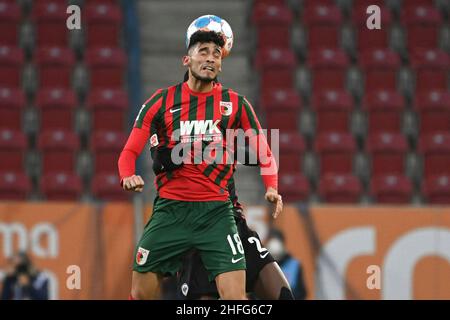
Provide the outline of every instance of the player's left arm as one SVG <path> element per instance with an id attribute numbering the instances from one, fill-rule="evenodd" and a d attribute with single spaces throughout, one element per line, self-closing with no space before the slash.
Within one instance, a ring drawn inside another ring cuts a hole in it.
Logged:
<path id="1" fill-rule="evenodd" d="M 266 188 L 265 199 L 274 205 L 272 217 L 276 218 L 281 213 L 283 206 L 282 198 L 280 194 L 278 194 L 278 169 L 277 165 L 262 129 L 259 121 L 255 113 L 253 108 L 246 98 L 243 98 L 241 120 L 241 126 L 247 133 L 247 130 L 252 130 L 249 139 L 249 143 L 250 147 L 257 156 L 258 162 L 261 169 L 261 175 Z"/>

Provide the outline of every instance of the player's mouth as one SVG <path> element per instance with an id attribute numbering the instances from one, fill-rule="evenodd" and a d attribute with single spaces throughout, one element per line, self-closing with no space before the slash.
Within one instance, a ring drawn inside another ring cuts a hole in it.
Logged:
<path id="1" fill-rule="evenodd" d="M 203 70 L 210 71 L 210 72 L 214 72 L 215 70 L 215 68 L 210 66 L 205 66 L 201 69 Z"/>

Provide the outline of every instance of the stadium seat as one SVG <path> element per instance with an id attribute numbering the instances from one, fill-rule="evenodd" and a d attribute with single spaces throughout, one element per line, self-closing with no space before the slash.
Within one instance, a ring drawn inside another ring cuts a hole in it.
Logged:
<path id="1" fill-rule="evenodd" d="M 74 172 L 76 165 L 76 154 L 79 148 L 79 141 L 78 137 L 74 132 L 63 130 L 45 130 L 38 137 L 38 147 L 41 152 L 42 158 L 42 169 L 43 173 L 51 173 L 63 171 L 66 172 Z"/>
<path id="2" fill-rule="evenodd" d="M 357 2 L 357 6 L 352 9 L 352 20 L 357 42 L 357 48 L 359 52 L 367 50 L 380 49 L 387 48 L 389 43 L 389 31 L 392 20 L 391 11 L 386 7 L 381 5 L 381 29 L 370 29 L 366 28 L 368 15 L 366 12 L 368 6 L 374 4 L 375 1 L 370 0 L 366 5 L 361 5 Z"/>
<path id="3" fill-rule="evenodd" d="M 91 151 L 94 156 L 94 160 L 95 164 L 94 169 L 96 173 L 113 172 L 117 169 L 117 164 L 118 158 L 122 149 L 126 142 L 127 136 L 123 132 L 113 131 L 96 131 L 92 136 L 90 144 L 91 146 Z"/>
<path id="4" fill-rule="evenodd" d="M 372 133 L 381 132 L 401 132 L 401 118 L 403 110 L 405 106 L 405 99 L 401 94 L 396 91 L 384 90 L 374 90 L 366 93 L 362 101 L 362 109 L 367 113 L 368 123 L 368 132 Z"/>
<path id="5" fill-rule="evenodd" d="M 118 4 L 118 0 L 89 0 L 89 4 L 103 4 L 114 5 Z"/>
<path id="6" fill-rule="evenodd" d="M 376 5 L 380 7 L 381 7 L 386 4 L 384 3 L 387 1 L 383 0 L 354 0 L 356 1 L 352 1 L 353 8 L 363 7 L 367 7 L 366 8 L 371 5 Z M 309 0 L 312 1 L 314 0 Z"/>
<path id="7" fill-rule="evenodd" d="M 53 46 L 47 47 L 39 47 L 36 51 L 35 62 L 38 72 L 38 80 L 40 87 L 70 87 L 71 83 L 73 67 L 75 63 L 75 56 L 72 50 L 69 48 Z"/>
<path id="8" fill-rule="evenodd" d="M 311 104 L 316 113 L 316 134 L 327 132 L 349 132 L 350 122 L 350 116 L 354 106 L 354 101 L 352 96 L 347 91 L 341 90 L 327 90 L 314 93 Z"/>
<path id="9" fill-rule="evenodd" d="M 38 46 L 58 46 L 67 47 L 69 43 L 68 39 L 69 31 L 66 27 L 66 21 L 68 17 L 67 11 L 67 5 L 64 1 L 50 0 L 41 1 L 41 0 L 36 2 L 32 11 L 32 19 L 35 24 L 36 36 L 37 40 L 36 42 Z"/>
<path id="10" fill-rule="evenodd" d="M 415 108 L 419 115 L 420 129 L 421 134 L 428 134 L 441 131 L 444 132 L 450 132 L 450 95 L 449 91 L 445 91 L 433 90 L 435 91 L 417 93 L 414 102 Z"/>
<path id="11" fill-rule="evenodd" d="M 303 11 L 302 20 L 306 27 L 308 32 L 308 49 L 318 49 L 323 47 L 328 48 L 339 47 L 340 37 L 340 28 L 342 21 L 342 15 L 340 9 L 335 5 L 316 4 L 308 6 Z"/>
<path id="12" fill-rule="evenodd" d="M 23 173 L 23 170 L 19 171 L 11 171 L 6 169 L 0 171 L 0 200 L 11 200 L 15 201 L 26 200 L 28 195 L 31 190 L 31 184 L 27 175 Z"/>
<path id="13" fill-rule="evenodd" d="M 254 0 L 253 2 L 253 6 L 266 5 L 284 5 L 286 4 L 286 0 Z"/>
<path id="14" fill-rule="evenodd" d="M 17 46 L 19 41 L 19 35 L 21 15 L 21 10 L 19 6 L 15 2 L 11 1 L 6 1 L 2 0 L 0 3 L 0 44 L 4 45 Z"/>
<path id="15" fill-rule="evenodd" d="M 335 175 L 329 174 L 321 177 L 319 184 L 319 195 L 323 201 L 330 203 L 356 203 L 358 202 L 362 192 L 362 187 L 360 182 L 358 178 L 352 175 Z"/>
<path id="16" fill-rule="evenodd" d="M 24 163 L 25 153 L 27 146 L 27 140 L 25 135 L 20 131 L 2 128 L 0 131 L 0 171 L 24 171 Z"/>
<path id="17" fill-rule="evenodd" d="M 303 5 L 303 10 L 305 10 L 312 6 L 321 5 L 330 6 L 336 3 L 335 2 L 334 0 L 304 0 L 302 1 Z"/>
<path id="18" fill-rule="evenodd" d="M 302 108 L 302 101 L 300 96 L 295 89 L 289 88 L 291 89 L 275 89 L 268 91 L 263 91 L 263 93 L 259 99 L 261 108 L 265 111 L 267 128 L 277 128 L 287 132 L 292 131 L 298 131 L 298 116 Z"/>
<path id="19" fill-rule="evenodd" d="M 127 94 L 125 91 L 117 89 L 95 89 L 90 92 L 87 98 L 87 106 L 92 112 L 92 129 L 96 131 L 99 130 L 113 130 L 111 131 L 123 130 L 126 119 L 126 115 L 125 111 L 128 107 L 128 99 Z"/>
<path id="20" fill-rule="evenodd" d="M 73 173 L 69 172 L 54 172 L 52 173 L 47 173 L 42 176 L 40 182 L 40 189 L 46 200 L 70 201 L 74 201 L 79 200 L 82 190 L 82 184 L 81 180 L 79 176 Z"/>
<path id="21" fill-rule="evenodd" d="M 406 204 L 410 202 L 412 194 L 413 188 L 412 182 L 408 177 L 401 175 L 384 175 L 380 176 L 373 176 L 371 180 L 371 194 L 373 198 L 377 203 L 382 204 Z"/>
<path id="22" fill-rule="evenodd" d="M 400 57 L 397 53 L 389 49 L 377 49 L 375 50 L 371 50 L 365 51 L 360 54 L 360 66 L 364 72 L 365 84 L 365 90 L 373 90 L 380 89 L 395 90 L 397 87 L 397 73 L 401 65 Z"/>
<path id="23" fill-rule="evenodd" d="M 280 157 L 279 170 L 282 172 L 300 172 L 302 167 L 302 157 L 305 150 L 305 142 L 302 136 L 297 132 L 285 132 L 281 131 L 279 138 L 279 153 Z"/>
<path id="24" fill-rule="evenodd" d="M 0 44 L 0 86 L 21 87 L 22 70 L 24 62 L 24 56 L 23 51 L 20 47 L 4 46 Z"/>
<path id="25" fill-rule="evenodd" d="M 436 133 L 428 135 L 424 135 L 420 136 L 419 141 L 419 149 L 423 156 L 423 165 L 425 177 L 428 177 L 434 175 L 446 174 L 450 174 L 450 132 L 443 132 L 441 133 Z"/>
<path id="26" fill-rule="evenodd" d="M 445 51 L 437 49 L 430 49 L 428 50 L 417 50 L 412 53 L 411 64 L 416 73 L 416 92 L 427 91 L 439 89 L 443 90 L 447 90 L 448 78 L 448 72 L 450 65 L 450 60 L 449 56 Z"/>
<path id="27" fill-rule="evenodd" d="M 103 173 L 95 175 L 92 181 L 92 192 L 95 197 L 101 200 L 116 201 L 124 201 L 129 200 L 130 194 L 122 189 L 120 185 L 120 181 L 115 169 L 114 173 Z"/>
<path id="28" fill-rule="evenodd" d="M 293 51 L 289 49 L 269 48 L 259 50 L 255 60 L 255 66 L 260 75 L 260 89 L 263 93 L 274 89 L 283 88 L 294 88 L 294 74 L 297 64 L 297 60 Z"/>
<path id="29" fill-rule="evenodd" d="M 431 4 L 429 3 L 433 3 L 433 1 L 427 0 L 409 0 L 407 1 L 403 1 L 402 5 L 403 7 L 404 8 L 413 7 L 422 6 L 426 6 Z"/>
<path id="30" fill-rule="evenodd" d="M 92 88 L 121 88 L 124 84 L 125 75 L 124 70 L 126 62 L 126 57 L 124 51 L 118 48 L 104 47 L 96 47 L 86 49 L 86 63 L 89 68 L 90 76 L 90 84 Z"/>
<path id="31" fill-rule="evenodd" d="M 370 154 L 371 158 L 372 175 L 390 174 L 397 175 L 403 175 L 405 171 L 405 156 L 408 150 L 408 144 L 406 139 L 401 133 L 389 133 L 380 133 L 370 134 L 367 140 L 366 147 L 367 152 Z"/>
<path id="32" fill-rule="evenodd" d="M 328 89 L 333 89 L 340 90 L 345 89 L 346 75 L 346 71 L 349 64 L 348 56 L 346 54 L 342 49 L 320 49 L 318 50 L 313 50 L 309 52 L 308 61 L 308 66 L 310 67 L 312 75 L 313 91 L 322 91 Z"/>
<path id="33" fill-rule="evenodd" d="M 437 48 L 439 43 L 439 29 L 442 22 L 442 18 L 438 10 L 433 6 L 428 4 L 423 6 L 406 6 L 402 11 L 401 19 L 403 24 L 406 28 L 408 47 L 409 52 L 419 48 Z"/>
<path id="34" fill-rule="evenodd" d="M 435 204 L 441 204 L 446 205 L 450 204 L 450 174 L 444 174 L 442 175 L 436 175 L 430 176 L 423 180 L 422 188 L 422 192 L 428 203 Z"/>
<path id="35" fill-rule="evenodd" d="M 121 30 L 122 18 L 121 8 L 116 5 L 105 3 L 96 3 L 94 4 L 89 4 L 84 8 L 87 26 L 87 47 L 98 46 L 103 46 L 116 47 L 119 43 L 119 35 Z"/>
<path id="36" fill-rule="evenodd" d="M 40 112 L 40 125 L 42 130 L 53 129 L 72 129 L 74 122 L 74 109 L 77 104 L 77 100 L 75 94 L 72 90 L 64 88 L 44 88 L 37 93 L 36 104 Z"/>
<path id="37" fill-rule="evenodd" d="M 293 109 L 300 111 L 302 107 L 302 100 L 299 94 L 295 89 L 291 88 L 281 88 L 277 89 L 274 89 L 270 91 L 263 91 L 259 98 L 259 104 L 265 111 L 269 110 L 274 109 L 274 110 L 282 108 Z"/>
<path id="38" fill-rule="evenodd" d="M 293 18 L 292 13 L 289 8 L 282 4 L 268 4 L 260 3 L 262 4 L 257 4 L 253 7 L 252 18 L 252 23 L 256 26 L 258 43 L 259 48 L 275 47 L 286 48 L 290 48 L 291 34 L 291 27 Z"/>
<path id="39" fill-rule="evenodd" d="M 356 150 L 356 143 L 352 135 L 347 133 L 328 132 L 326 133 L 322 133 L 317 136 L 315 143 L 315 150 L 320 158 L 320 172 L 322 176 L 329 173 L 338 174 L 347 174 L 352 173 L 353 167 L 353 155 Z"/>
<path id="40" fill-rule="evenodd" d="M 294 173 L 295 172 L 287 174 L 280 174 L 279 181 L 279 187 L 280 193 L 283 197 L 283 202 L 287 203 L 291 202 L 304 201 L 308 201 L 309 189 L 310 191 L 308 179 L 298 172 Z"/>
<path id="41" fill-rule="evenodd" d="M 22 90 L 18 88 L 13 88 L 0 86 L 0 128 L 7 128 L 17 130 L 21 130 L 22 118 L 22 113 L 25 106 L 25 96 Z"/>

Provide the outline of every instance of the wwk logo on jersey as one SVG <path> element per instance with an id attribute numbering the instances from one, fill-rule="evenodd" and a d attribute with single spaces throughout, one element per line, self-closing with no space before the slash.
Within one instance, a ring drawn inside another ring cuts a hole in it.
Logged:
<path id="1" fill-rule="evenodd" d="M 147 250 L 141 247 L 139 247 L 136 256 L 136 263 L 139 265 L 143 265 L 146 263 L 149 252 L 149 250 Z"/>
<path id="2" fill-rule="evenodd" d="M 189 143 L 199 141 L 220 141 L 222 138 L 222 134 L 218 126 L 221 120 L 212 121 L 214 120 L 192 120 L 190 121 L 180 121 L 180 141 L 183 143 Z"/>
<path id="3" fill-rule="evenodd" d="M 194 120 L 190 121 L 180 121 L 180 135 L 184 136 L 185 135 L 189 135 L 196 134 L 194 135 L 215 134 L 221 134 L 221 130 L 217 127 L 221 120 L 212 121 L 214 120 Z"/>
<path id="4" fill-rule="evenodd" d="M 228 116 L 232 114 L 233 106 L 232 102 L 230 102 L 220 101 L 220 111 L 221 115 Z"/>

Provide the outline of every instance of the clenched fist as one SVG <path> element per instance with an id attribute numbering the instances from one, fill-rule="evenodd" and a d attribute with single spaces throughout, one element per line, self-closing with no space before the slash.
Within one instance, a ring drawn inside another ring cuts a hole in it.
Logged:
<path id="1" fill-rule="evenodd" d="M 143 192 L 144 182 L 140 175 L 132 175 L 134 176 L 124 178 L 123 181 L 122 186 L 124 190 L 128 191 Z"/>

